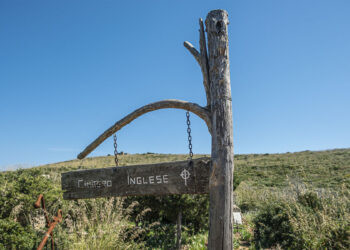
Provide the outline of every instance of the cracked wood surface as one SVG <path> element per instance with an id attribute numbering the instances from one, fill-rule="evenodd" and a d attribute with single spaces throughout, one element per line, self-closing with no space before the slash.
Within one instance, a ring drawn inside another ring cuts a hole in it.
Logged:
<path id="1" fill-rule="evenodd" d="M 233 246 L 232 225 L 232 200 L 233 178 L 233 159 L 234 155 L 233 148 L 232 107 L 231 100 L 231 94 L 228 41 L 228 15 L 226 11 L 222 10 L 214 10 L 208 14 L 205 22 L 207 30 L 209 61 L 210 89 L 211 99 L 212 149 L 211 158 L 212 156 L 212 167 L 209 180 L 210 202 L 209 216 L 210 216 L 209 228 L 208 249 L 220 249 L 231 250 Z"/>
<path id="2" fill-rule="evenodd" d="M 176 194 L 203 194 L 208 193 L 209 182 L 210 158 L 201 158 L 190 161 L 179 161 L 163 163 L 104 168 L 72 171 L 62 174 L 61 182 L 62 188 L 65 191 L 63 195 L 63 199 L 80 199 L 104 197 L 117 196 L 163 195 Z"/>

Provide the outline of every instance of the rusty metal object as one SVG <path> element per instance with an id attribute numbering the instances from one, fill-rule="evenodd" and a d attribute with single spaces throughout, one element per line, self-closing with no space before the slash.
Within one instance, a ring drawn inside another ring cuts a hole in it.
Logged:
<path id="1" fill-rule="evenodd" d="M 40 208 L 40 206 L 43 210 L 46 222 L 46 226 L 48 229 L 43 239 L 39 245 L 37 249 L 38 250 L 42 250 L 46 243 L 49 237 L 51 236 L 51 249 L 54 249 L 54 240 L 52 231 L 57 224 L 58 223 L 62 221 L 62 213 L 61 209 L 58 210 L 57 215 L 58 216 L 54 216 L 52 221 L 50 221 L 47 210 L 46 210 L 44 198 L 42 194 L 40 194 L 37 200 L 34 204 L 35 209 L 36 208 Z"/>

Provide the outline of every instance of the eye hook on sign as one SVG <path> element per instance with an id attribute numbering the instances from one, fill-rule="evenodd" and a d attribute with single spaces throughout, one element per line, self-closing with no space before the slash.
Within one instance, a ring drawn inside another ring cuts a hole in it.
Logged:
<path id="1" fill-rule="evenodd" d="M 53 234 L 52 232 L 54 228 L 57 224 L 58 223 L 62 221 L 62 213 L 61 209 L 58 210 L 57 215 L 58 216 L 54 216 L 52 221 L 50 221 L 47 210 L 46 210 L 44 198 L 42 194 L 40 194 L 37 200 L 34 204 L 35 209 L 36 208 L 40 208 L 41 207 L 43 209 L 44 215 L 46 222 L 46 226 L 48 229 L 43 239 L 39 245 L 37 249 L 38 250 L 42 250 L 46 243 L 49 237 L 51 236 L 51 249 L 54 249 L 54 243 Z"/>

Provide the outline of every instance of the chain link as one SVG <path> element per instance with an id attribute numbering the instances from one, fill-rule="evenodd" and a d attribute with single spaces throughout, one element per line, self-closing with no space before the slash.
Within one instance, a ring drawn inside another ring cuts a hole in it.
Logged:
<path id="1" fill-rule="evenodd" d="M 117 143 L 117 137 L 115 133 L 113 137 L 114 141 L 114 148 L 115 162 L 117 168 L 118 165 L 118 158 Z"/>
<path id="2" fill-rule="evenodd" d="M 192 160 L 193 155 L 192 148 L 192 140 L 191 131 L 190 124 L 191 126 L 190 119 L 190 114 L 188 110 L 186 113 L 187 123 L 187 127 L 188 139 L 189 155 L 189 160 Z"/>

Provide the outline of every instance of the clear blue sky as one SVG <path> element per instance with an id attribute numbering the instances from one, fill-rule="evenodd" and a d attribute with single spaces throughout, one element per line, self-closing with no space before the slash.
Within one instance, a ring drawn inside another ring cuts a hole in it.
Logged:
<path id="1" fill-rule="evenodd" d="M 103 131 L 125 115 L 142 105 L 163 99 L 180 99 L 205 104 L 205 97 L 200 70 L 193 58 L 183 46 L 183 41 L 188 40 L 198 47 L 198 17 L 204 18 L 210 10 L 219 8 L 228 10 L 230 22 L 229 29 L 232 94 L 233 100 L 235 153 L 264 153 L 341 148 L 350 147 L 350 0 L 324 1 L 320 0 L 192 1 L 26 1 L 0 1 L 0 169 L 12 168 L 15 164 L 35 165 L 72 159 Z M 118 132 L 120 150 L 132 153 L 154 152 L 167 153 L 187 153 L 187 139 L 185 119 L 185 111 L 173 110 L 162 110 L 145 115 Z M 210 153 L 210 137 L 204 123 L 192 115 L 193 153 Z M 114 152 L 110 138 L 89 156 L 104 155 Z"/>

